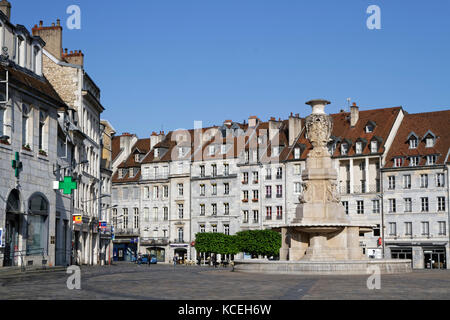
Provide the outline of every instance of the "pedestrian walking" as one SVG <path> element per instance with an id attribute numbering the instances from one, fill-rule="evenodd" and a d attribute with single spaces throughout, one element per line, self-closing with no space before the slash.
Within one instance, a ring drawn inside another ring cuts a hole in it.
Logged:
<path id="1" fill-rule="evenodd" d="M 174 268 L 176 266 L 177 262 L 178 259 L 176 255 L 175 254 L 173 258 Z"/>

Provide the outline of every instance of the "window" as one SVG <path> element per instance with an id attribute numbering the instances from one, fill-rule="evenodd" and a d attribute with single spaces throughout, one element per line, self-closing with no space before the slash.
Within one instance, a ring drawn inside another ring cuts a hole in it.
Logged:
<path id="1" fill-rule="evenodd" d="M 300 160 L 301 149 L 299 148 L 295 148 L 294 151 L 294 159 L 298 160 L 299 158 Z"/>
<path id="2" fill-rule="evenodd" d="M 421 211 L 424 212 L 428 212 L 429 210 L 429 201 L 428 197 L 422 197 L 421 200 Z"/>
<path id="3" fill-rule="evenodd" d="M 159 208 L 155 207 L 153 209 L 153 221 L 157 222 L 158 220 L 158 209 Z"/>
<path id="4" fill-rule="evenodd" d="M 200 196 L 205 196 L 205 186 L 206 185 L 202 184 L 200 186 Z"/>
<path id="5" fill-rule="evenodd" d="M 150 220 L 149 212 L 149 208 L 147 207 L 145 208 L 144 209 L 144 222 L 148 223 Z"/>
<path id="6" fill-rule="evenodd" d="M 216 216 L 217 214 L 217 204 L 212 204 L 212 216 Z"/>
<path id="7" fill-rule="evenodd" d="M 141 155 L 139 154 L 135 154 L 135 162 L 140 162 L 141 160 Z"/>
<path id="8" fill-rule="evenodd" d="M 282 185 L 277 185 L 277 198 L 282 198 L 283 194 L 282 187 Z"/>
<path id="9" fill-rule="evenodd" d="M 112 210 L 112 221 L 114 229 L 117 229 L 117 210 L 118 209 L 114 208 Z"/>
<path id="10" fill-rule="evenodd" d="M 249 151 L 247 151 L 249 150 L 245 151 L 245 163 L 249 163 Z"/>
<path id="11" fill-rule="evenodd" d="M 357 203 L 357 214 L 364 214 L 364 201 L 360 200 L 358 200 Z"/>
<path id="12" fill-rule="evenodd" d="M 439 197 L 437 198 L 438 202 L 438 206 L 437 210 L 440 212 L 446 211 L 445 210 L 445 197 Z"/>
<path id="13" fill-rule="evenodd" d="M 139 227 L 139 210 L 138 208 L 134 208 L 134 229 L 138 229 Z"/>
<path id="14" fill-rule="evenodd" d="M 376 140 L 372 140 L 374 141 L 371 141 L 371 153 L 377 153 L 378 151 L 378 142 Z"/>
<path id="15" fill-rule="evenodd" d="M 243 193 L 243 200 L 248 201 L 248 190 L 244 190 Z"/>
<path id="16" fill-rule="evenodd" d="M 271 168 L 266 168 L 266 180 L 271 180 L 272 176 L 272 172 Z"/>
<path id="17" fill-rule="evenodd" d="M 248 223 L 249 221 L 249 214 L 248 210 L 244 210 L 243 213 L 243 223 Z"/>
<path id="18" fill-rule="evenodd" d="M 246 184 L 248 183 L 248 172 L 244 172 L 243 175 L 243 183 Z"/>
<path id="19" fill-rule="evenodd" d="M 168 221 L 168 207 L 164 207 L 163 209 L 164 221 Z"/>
<path id="20" fill-rule="evenodd" d="M 410 198 L 405 198 L 404 201 L 405 208 L 404 211 L 407 212 L 412 212 L 412 199 Z"/>
<path id="21" fill-rule="evenodd" d="M 178 215 L 179 219 L 183 219 L 184 215 L 184 205 L 182 204 L 178 204 Z"/>
<path id="22" fill-rule="evenodd" d="M 6 110 L 2 103 L 1 105 L 0 103 L 0 137 L 5 135 L 5 132 L 4 127 Z M 0 94 L 0 102 L 2 102 L 6 99 L 5 98 L 4 96 Z"/>
<path id="23" fill-rule="evenodd" d="M 300 182 L 296 182 L 294 185 L 294 193 L 299 194 L 297 193 L 301 193 L 301 184 Z"/>
<path id="24" fill-rule="evenodd" d="M 395 176 L 389 176 L 388 179 L 388 187 L 390 190 L 394 190 L 395 188 Z"/>
<path id="25" fill-rule="evenodd" d="M 409 140 L 409 148 L 412 149 L 416 149 L 418 145 L 418 141 L 417 138 L 413 137 Z"/>
<path id="26" fill-rule="evenodd" d="M 277 220 L 282 220 L 283 216 L 283 207 L 281 206 L 277 206 Z"/>
<path id="27" fill-rule="evenodd" d="M 212 164 L 212 176 L 215 177 L 217 176 L 217 166 L 216 164 Z"/>
<path id="28" fill-rule="evenodd" d="M 29 200 L 29 204 L 26 229 L 27 233 L 26 246 L 26 255 L 33 255 L 39 254 L 40 250 L 44 249 L 45 252 L 47 252 L 48 242 L 48 233 L 49 223 L 48 218 L 49 212 L 49 208 L 47 200 L 43 197 L 39 195 L 35 195 Z"/>
<path id="29" fill-rule="evenodd" d="M 258 223 L 259 221 L 259 211 L 257 210 L 253 210 L 253 223 Z"/>
<path id="30" fill-rule="evenodd" d="M 217 195 L 217 185 L 216 184 L 212 184 L 212 195 Z"/>
<path id="31" fill-rule="evenodd" d="M 253 183 L 256 184 L 258 183 L 259 179 L 259 173 L 257 172 L 253 172 Z"/>
<path id="32" fill-rule="evenodd" d="M 366 133 L 372 133 L 374 130 L 374 126 L 371 124 L 367 124 L 365 128 Z"/>
<path id="33" fill-rule="evenodd" d="M 389 225 L 389 235 L 392 236 L 396 236 L 397 234 L 396 223 L 394 222 L 390 222 Z"/>
<path id="34" fill-rule="evenodd" d="M 205 204 L 200 204 L 200 216 L 205 216 Z"/>
<path id="35" fill-rule="evenodd" d="M 258 161 L 258 151 L 257 150 L 253 150 L 253 161 L 256 162 Z"/>
<path id="36" fill-rule="evenodd" d="M 403 178 L 403 188 L 406 189 L 411 189 L 411 175 L 404 175 Z"/>
<path id="37" fill-rule="evenodd" d="M 230 211 L 230 208 L 229 203 L 224 203 L 224 213 L 225 215 L 229 215 Z"/>
<path id="38" fill-rule="evenodd" d="M 342 204 L 344 206 L 345 212 L 348 216 L 349 213 L 349 206 L 348 201 L 343 201 Z"/>
<path id="39" fill-rule="evenodd" d="M 183 196 L 184 192 L 184 185 L 182 184 L 178 184 L 178 194 L 179 196 Z"/>
<path id="40" fill-rule="evenodd" d="M 272 149 L 272 156 L 275 157 L 280 155 L 280 147 L 278 146 L 274 147 Z"/>
<path id="41" fill-rule="evenodd" d="M 178 228 L 178 242 L 180 243 L 184 243 L 184 229 L 182 228 Z"/>
<path id="42" fill-rule="evenodd" d="M 341 145 L 341 155 L 347 155 L 348 153 L 348 144 L 344 143 L 342 144 Z"/>
<path id="43" fill-rule="evenodd" d="M 123 227 L 124 229 L 128 229 L 128 208 L 123 208 Z"/>
<path id="44" fill-rule="evenodd" d="M 229 168 L 229 164 L 224 164 L 224 176 L 229 176 L 229 171 L 230 173 Z"/>
<path id="45" fill-rule="evenodd" d="M 169 187 L 167 186 L 163 186 L 164 193 L 164 197 L 167 198 L 168 198 L 169 194 Z"/>
<path id="46" fill-rule="evenodd" d="M 123 191 L 123 200 L 127 200 L 129 199 L 128 188 L 123 188 L 122 193 Z"/>
<path id="47" fill-rule="evenodd" d="M 379 200 L 372 200 L 372 213 L 376 214 L 379 213 L 380 213 L 380 204 Z"/>
<path id="48" fill-rule="evenodd" d="M 445 185 L 444 174 L 442 173 L 437 173 L 436 178 L 436 187 L 444 187 Z"/>
<path id="49" fill-rule="evenodd" d="M 204 223 L 203 225 L 202 223 L 199 227 L 200 233 L 205 233 L 206 232 L 205 227 Z"/>
<path id="50" fill-rule="evenodd" d="M 144 197 L 145 199 L 149 199 L 150 197 L 150 191 L 149 187 L 144 187 Z"/>
<path id="51" fill-rule="evenodd" d="M 429 148 L 434 146 L 434 138 L 432 137 L 427 137 L 426 140 L 426 147 Z"/>
<path id="52" fill-rule="evenodd" d="M 402 158 L 394 158 L 394 167 L 401 167 L 402 165 Z"/>
<path id="53" fill-rule="evenodd" d="M 46 151 L 47 147 L 46 132 L 46 120 L 47 116 L 45 112 L 41 110 L 39 113 L 39 150 Z"/>
<path id="54" fill-rule="evenodd" d="M 224 224 L 224 233 L 225 235 L 229 235 L 230 233 L 230 226 L 228 224 Z"/>
<path id="55" fill-rule="evenodd" d="M 427 161 L 427 165 L 435 165 L 436 163 L 436 155 L 429 155 L 426 157 Z"/>
<path id="56" fill-rule="evenodd" d="M 277 170 L 277 174 L 276 178 L 278 179 L 282 179 L 283 171 L 283 170 L 280 166 Z"/>
<path id="57" fill-rule="evenodd" d="M 153 199 L 158 199 L 159 197 L 159 188 L 158 186 L 154 186 L 153 189 Z"/>
<path id="58" fill-rule="evenodd" d="M 405 222 L 405 236 L 412 236 L 412 222 Z"/>
<path id="59" fill-rule="evenodd" d="M 395 213 L 396 211 L 396 199 L 389 199 L 389 212 L 391 213 Z"/>
<path id="60" fill-rule="evenodd" d="M 253 190 L 253 201 L 258 201 L 259 199 L 259 190 Z"/>
<path id="61" fill-rule="evenodd" d="M 272 186 L 266 186 L 266 198 L 271 198 L 272 196 Z"/>
<path id="62" fill-rule="evenodd" d="M 32 131 L 31 127 L 32 123 L 32 119 L 30 119 L 32 113 L 29 106 L 25 104 L 22 104 L 22 146 L 26 147 L 31 148 L 31 144 L 30 133 Z"/>
<path id="63" fill-rule="evenodd" d="M 362 142 L 356 142 L 356 145 L 355 150 L 356 154 L 361 154 L 362 152 Z"/>
<path id="64" fill-rule="evenodd" d="M 445 236 L 446 234 L 446 222 L 444 221 L 440 221 L 438 222 L 439 228 L 439 235 Z"/>
<path id="65" fill-rule="evenodd" d="M 272 207 L 266 207 L 266 220 L 272 220 Z"/>
<path id="66" fill-rule="evenodd" d="M 200 177 L 205 177 L 205 167 L 206 166 L 202 165 L 200 167 Z"/>
<path id="67" fill-rule="evenodd" d="M 229 183 L 224 183 L 224 193 L 225 195 L 229 195 L 230 191 L 230 188 Z"/>
<path id="68" fill-rule="evenodd" d="M 428 174 L 421 174 L 421 182 L 420 187 L 423 188 L 428 188 Z"/>
<path id="69" fill-rule="evenodd" d="M 420 158 L 416 156 L 412 157 L 410 157 L 410 166 L 413 167 L 418 166 L 419 164 L 419 162 Z"/>
<path id="70" fill-rule="evenodd" d="M 301 166 L 300 164 L 296 164 L 295 166 L 294 164 L 294 174 L 296 175 L 300 175 L 301 173 Z"/>
<path id="71" fill-rule="evenodd" d="M 212 226 L 212 233 L 217 233 L 217 226 L 218 225 L 214 224 Z"/>
<path id="72" fill-rule="evenodd" d="M 213 145 L 211 146 L 209 146 L 209 155 L 211 156 L 215 154 L 215 146 Z"/>
<path id="73" fill-rule="evenodd" d="M 422 235 L 427 236 L 429 235 L 429 222 L 421 222 L 422 228 Z"/>
<path id="74" fill-rule="evenodd" d="M 226 154 L 227 152 L 227 148 L 226 144 L 222 144 L 224 145 L 221 145 L 221 154 Z"/>
<path id="75" fill-rule="evenodd" d="M 154 151 L 154 157 L 157 158 L 159 157 L 159 150 L 157 147 Z"/>

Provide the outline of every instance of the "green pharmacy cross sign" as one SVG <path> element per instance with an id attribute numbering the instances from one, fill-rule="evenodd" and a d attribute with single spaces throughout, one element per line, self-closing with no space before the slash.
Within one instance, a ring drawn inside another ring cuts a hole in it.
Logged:
<path id="1" fill-rule="evenodd" d="M 65 176 L 64 181 L 59 182 L 59 189 L 63 190 L 63 193 L 66 195 L 71 195 L 73 190 L 76 190 L 77 188 L 77 182 L 75 181 L 73 181 L 72 177 L 66 177 Z"/>
<path id="2" fill-rule="evenodd" d="M 15 160 L 12 160 L 12 167 L 15 171 L 15 177 L 17 178 L 19 177 L 19 173 L 22 168 L 22 162 L 20 161 L 19 152 L 16 152 L 15 155 Z"/>

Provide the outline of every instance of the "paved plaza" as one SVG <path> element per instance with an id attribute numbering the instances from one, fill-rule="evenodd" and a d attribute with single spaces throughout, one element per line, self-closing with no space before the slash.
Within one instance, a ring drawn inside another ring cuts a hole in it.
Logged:
<path id="1" fill-rule="evenodd" d="M 68 290 L 66 283 L 69 275 L 62 272 L 51 272 L 43 274 L 27 275 L 0 280 L 0 299 L 70 299 L 74 300 L 83 299 L 91 300 L 102 299 L 140 299 L 177 300 L 184 299 L 191 300 L 280 300 L 317 299 L 368 299 L 372 300 L 387 299 L 450 299 L 450 271 L 416 271 L 412 273 L 399 275 L 381 275 L 381 290 L 369 290 L 366 285 L 368 276 L 324 276 L 268 275 L 232 272 L 230 268 L 224 269 L 196 266 L 148 265 L 137 265 L 130 263 L 118 263 L 114 266 L 92 267 L 81 267 L 81 290 Z"/>

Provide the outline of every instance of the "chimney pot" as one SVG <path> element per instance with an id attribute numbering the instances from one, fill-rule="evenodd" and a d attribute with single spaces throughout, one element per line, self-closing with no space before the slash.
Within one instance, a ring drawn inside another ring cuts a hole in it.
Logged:
<path id="1" fill-rule="evenodd" d="M 54 21 L 52 24 L 53 28 L 55 25 Z"/>
<path id="2" fill-rule="evenodd" d="M 60 26 L 60 19 L 57 19 L 57 26 Z"/>
<path id="3" fill-rule="evenodd" d="M 41 28 L 43 26 L 43 22 L 44 21 L 40 20 L 39 25 Z"/>

